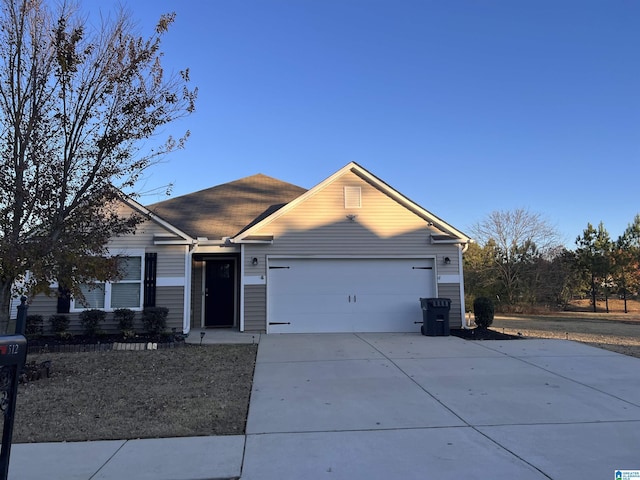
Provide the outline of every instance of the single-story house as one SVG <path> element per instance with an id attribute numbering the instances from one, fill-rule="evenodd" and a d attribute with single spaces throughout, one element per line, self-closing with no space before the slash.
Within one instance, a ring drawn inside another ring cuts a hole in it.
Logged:
<path id="1" fill-rule="evenodd" d="M 350 163 L 309 190 L 260 174 L 146 206 L 127 199 L 123 209 L 134 209 L 146 217 L 134 234 L 113 239 L 108 250 L 122 258 L 126 273 L 121 280 L 85 293 L 90 307 L 111 310 L 125 307 L 140 311 L 146 306 L 163 306 L 169 309 L 168 326 L 187 333 L 193 328 L 221 327 L 268 333 L 303 332 L 419 332 L 422 315 L 419 297 L 443 297 L 451 299 L 450 322 L 452 329 L 465 325 L 462 255 L 471 238 L 417 204 L 356 163 Z M 60 308 L 54 296 L 33 299 L 28 313 L 48 316 Z M 67 308 L 72 319 L 87 306 L 71 301 Z"/>

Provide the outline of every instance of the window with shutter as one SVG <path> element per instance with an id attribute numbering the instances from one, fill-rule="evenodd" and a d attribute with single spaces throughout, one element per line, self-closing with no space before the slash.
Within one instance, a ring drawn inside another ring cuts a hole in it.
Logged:
<path id="1" fill-rule="evenodd" d="M 85 299 L 72 301 L 72 309 L 76 311 L 87 309 L 97 309 L 112 310 L 122 308 L 138 310 L 142 308 L 143 283 L 142 278 L 143 261 L 141 256 L 122 256 L 117 258 L 118 264 L 119 277 L 117 281 L 109 282 L 99 282 L 81 285 L 80 289 Z"/>

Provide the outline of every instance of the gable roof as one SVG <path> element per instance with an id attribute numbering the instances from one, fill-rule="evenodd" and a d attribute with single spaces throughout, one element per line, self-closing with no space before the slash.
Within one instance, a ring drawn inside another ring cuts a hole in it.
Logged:
<path id="1" fill-rule="evenodd" d="M 420 206 L 356 163 L 351 162 L 344 167 L 317 185 L 291 201 L 287 205 L 268 216 L 258 221 L 238 234 L 233 241 L 241 242 L 251 236 L 253 232 L 259 230 L 298 205 L 346 173 L 351 172 L 381 191 L 400 204 L 411 211 L 445 234 L 436 236 L 430 240 L 434 243 L 467 243 L 471 241 L 469 237 L 430 212 Z"/>
<path id="2" fill-rule="evenodd" d="M 182 242 L 187 244 L 195 242 L 195 238 L 193 238 L 186 233 L 164 219 L 161 218 L 129 196 L 119 191 L 118 196 L 122 202 L 148 219 L 155 222 L 165 229 L 166 229 L 169 234 L 178 238 Z"/>
<path id="3" fill-rule="evenodd" d="M 237 235 L 248 227 L 265 218 L 307 191 L 303 188 L 262 174 L 257 174 L 234 181 L 153 204 L 146 208 L 194 238 L 205 238 L 216 240 Z"/>

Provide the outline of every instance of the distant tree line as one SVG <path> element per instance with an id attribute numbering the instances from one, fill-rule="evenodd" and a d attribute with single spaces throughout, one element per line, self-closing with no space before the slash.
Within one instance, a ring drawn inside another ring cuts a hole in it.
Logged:
<path id="1" fill-rule="evenodd" d="M 476 297 L 488 297 L 493 299 L 498 311 L 506 312 L 529 311 L 540 309 L 566 309 L 573 298 L 589 298 L 595 313 L 598 300 L 604 300 L 607 312 L 609 308 L 609 299 L 613 296 L 624 300 L 624 309 L 627 313 L 627 300 L 638 295 L 640 288 L 640 214 L 636 216 L 621 236 L 612 241 L 602 221 L 596 228 L 590 222 L 575 242 L 575 249 L 571 250 L 561 245 L 557 231 L 539 214 L 523 209 L 512 211 L 495 211 L 473 226 L 471 232 L 476 242 L 470 245 L 464 257 L 465 289 L 465 305 L 470 306 Z"/>

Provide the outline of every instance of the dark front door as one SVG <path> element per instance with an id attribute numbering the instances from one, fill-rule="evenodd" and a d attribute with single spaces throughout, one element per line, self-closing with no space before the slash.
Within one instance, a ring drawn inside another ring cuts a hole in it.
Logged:
<path id="1" fill-rule="evenodd" d="M 230 327 L 234 326 L 235 312 L 235 259 L 222 259 L 220 260 L 207 260 L 205 267 L 205 327 Z"/>

